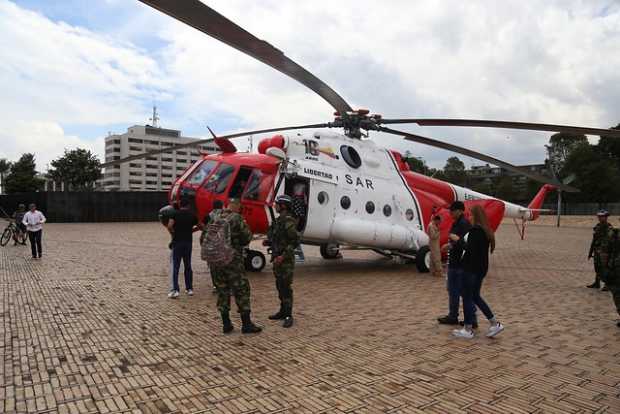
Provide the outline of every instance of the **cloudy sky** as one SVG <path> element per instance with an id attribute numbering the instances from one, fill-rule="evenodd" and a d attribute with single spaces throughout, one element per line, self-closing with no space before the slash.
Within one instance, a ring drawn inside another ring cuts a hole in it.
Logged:
<path id="1" fill-rule="evenodd" d="M 258 37 L 268 41 L 333 87 L 354 107 L 368 108 L 387 117 L 429 117 L 498 119 L 604 127 L 620 123 L 620 1 L 614 0 L 443 1 L 439 0 L 392 1 L 379 4 L 375 1 L 285 1 L 213 0 L 208 4 Z M 181 129 L 186 136 L 207 137 L 206 124 L 220 134 L 248 129 L 330 121 L 332 107 L 304 87 L 256 61 L 136 1 L 129 0 L 57 1 L 36 0 L 0 1 L 0 158 L 17 159 L 22 152 L 35 152 L 40 171 L 66 148 L 86 147 L 101 155 L 107 131 L 123 133 L 129 125 L 149 123 L 153 102 L 158 106 L 163 127 Z M 474 149 L 516 164 L 543 162 L 549 134 L 465 128 L 412 127 L 408 130 Z M 423 157 L 431 166 L 442 166 L 450 153 L 375 133 L 371 135 L 379 144 Z M 461 157 L 468 167 L 477 161 Z"/>

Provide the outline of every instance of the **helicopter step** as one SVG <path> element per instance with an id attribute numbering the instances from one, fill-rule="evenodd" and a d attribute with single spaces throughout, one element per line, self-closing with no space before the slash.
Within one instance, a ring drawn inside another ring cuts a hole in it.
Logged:
<path id="1" fill-rule="evenodd" d="M 417 270 L 421 273 L 428 273 L 430 270 L 430 248 L 427 246 L 423 246 L 415 252 L 403 252 L 387 250 L 372 249 L 374 252 L 383 256 L 391 258 L 398 257 L 407 261 L 415 263 Z"/>

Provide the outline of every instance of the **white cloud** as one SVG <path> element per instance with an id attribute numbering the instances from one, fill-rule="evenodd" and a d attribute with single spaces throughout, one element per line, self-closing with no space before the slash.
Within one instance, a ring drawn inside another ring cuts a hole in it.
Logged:
<path id="1" fill-rule="evenodd" d="M 0 120 L 2 124 L 2 143 L 0 147 L 0 157 L 16 158 L 16 151 L 35 152 L 40 165 L 61 154 L 65 147 L 78 146 L 98 149 L 97 153 L 101 153 L 102 144 L 92 142 L 93 136 L 71 136 L 64 133 L 62 125 L 83 126 L 102 126 L 120 123 L 131 123 L 142 117 L 153 96 L 165 97 L 167 93 L 160 85 L 166 85 L 156 62 L 145 53 L 130 45 L 79 27 L 53 22 L 41 15 L 21 8 L 11 2 L 0 0 L 0 87 L 3 97 L 0 101 Z"/>
<path id="2" fill-rule="evenodd" d="M 452 3 L 429 1 L 419 2 L 391 2 L 378 6 L 372 1 L 310 3 L 217 1 L 208 4 L 258 37 L 268 41 L 328 83 L 354 106 L 368 107 L 388 117 L 466 117 L 608 127 L 620 121 L 620 71 L 620 8 L 617 3 L 605 2 L 539 0 L 527 2 L 509 1 L 498 3 L 479 1 Z M 329 120 L 332 110 L 327 104 L 306 89 L 254 60 L 191 28 L 171 19 L 160 35 L 171 43 L 164 51 L 167 72 L 179 89 L 180 116 L 198 120 L 210 112 L 230 112 L 236 114 L 243 129 Z M 481 151 L 514 163 L 542 162 L 548 134 L 463 128 L 412 128 L 413 131 Z M 442 164 L 449 153 L 411 144 L 403 145 L 399 140 L 380 136 L 379 140 L 400 149 L 411 148 L 435 164 Z"/>
<path id="3" fill-rule="evenodd" d="M 620 123 L 620 4 L 614 1 L 561 0 L 440 2 L 436 1 L 395 1 L 379 4 L 370 0 L 298 2 L 219 0 L 208 4 L 250 32 L 276 46 L 338 91 L 354 107 L 366 107 L 387 117 L 429 117 L 499 119 L 605 127 Z M 132 20 L 112 23 L 108 36 L 50 20 L 0 0 L 0 87 L 11 98 L 0 101 L 0 114 L 6 121 L 41 122 L 88 125 L 131 124 L 141 121 L 154 96 L 172 103 L 163 117 L 166 126 L 202 132 L 206 118 L 218 132 L 329 121 L 333 110 L 318 96 L 272 69 L 199 32 L 136 2 Z M 412 132 L 452 142 L 515 163 L 541 162 L 549 134 L 464 128 L 411 128 Z M 403 142 L 398 138 L 372 134 L 379 142 L 403 151 L 408 148 L 434 165 L 443 165 L 448 152 Z M 141 31 L 160 37 L 165 46 L 160 49 L 140 50 L 128 43 Z"/>

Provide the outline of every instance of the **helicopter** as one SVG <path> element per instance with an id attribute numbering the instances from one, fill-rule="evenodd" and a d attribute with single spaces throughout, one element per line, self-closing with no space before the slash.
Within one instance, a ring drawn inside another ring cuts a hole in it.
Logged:
<path id="1" fill-rule="evenodd" d="M 523 221 L 523 231 L 526 222 L 537 219 L 546 195 L 555 190 L 571 192 L 579 191 L 554 177 L 548 177 L 464 147 L 388 127 L 397 124 L 416 124 L 422 126 L 490 127 L 620 137 L 620 130 L 522 122 L 468 119 L 423 119 L 417 118 L 389 119 L 365 109 L 354 109 L 328 85 L 270 44 L 259 39 L 198 0 L 139 0 L 144 3 L 268 65 L 304 85 L 322 97 L 335 110 L 333 120 L 323 123 L 279 127 L 217 136 L 210 130 L 211 138 L 136 155 L 103 164 L 103 168 L 138 159 L 214 141 L 222 152 L 205 155 L 185 171 L 174 183 L 169 192 L 169 202 L 172 207 L 183 197 L 189 197 L 200 221 L 211 211 L 215 200 L 240 199 L 244 217 L 254 234 L 264 234 L 275 217 L 274 200 L 278 195 L 285 194 L 301 199 L 306 213 L 299 221 L 298 228 L 303 244 L 320 246 L 321 256 L 327 260 L 341 257 L 340 250 L 344 248 L 370 249 L 388 257 L 400 257 L 414 262 L 419 272 L 428 272 L 430 265 L 429 239 L 425 231 L 433 215 L 442 216 L 441 243 L 446 243 L 452 220 L 447 209 L 453 201 L 463 201 L 467 213 L 473 205 L 482 205 L 494 231 L 505 217 Z M 371 130 L 401 136 L 406 140 L 462 154 L 528 177 L 544 184 L 528 206 L 521 206 L 411 171 L 400 152 L 381 147 L 369 137 Z M 259 142 L 258 153 L 240 153 L 230 139 L 245 136 L 274 133 Z M 259 272 L 267 264 L 264 254 L 257 250 L 247 250 L 246 269 Z"/>

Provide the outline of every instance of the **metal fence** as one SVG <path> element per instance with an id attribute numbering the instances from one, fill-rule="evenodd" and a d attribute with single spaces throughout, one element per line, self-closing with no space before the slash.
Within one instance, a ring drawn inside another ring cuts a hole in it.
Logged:
<path id="1" fill-rule="evenodd" d="M 19 203 L 36 203 L 38 207 L 46 216 L 49 222 L 106 222 L 139 221 L 156 221 L 159 209 L 167 203 L 167 192 L 34 192 L 30 193 L 19 193 L 7 195 L 0 195 L 0 207 L 9 214 L 16 210 Z"/>

